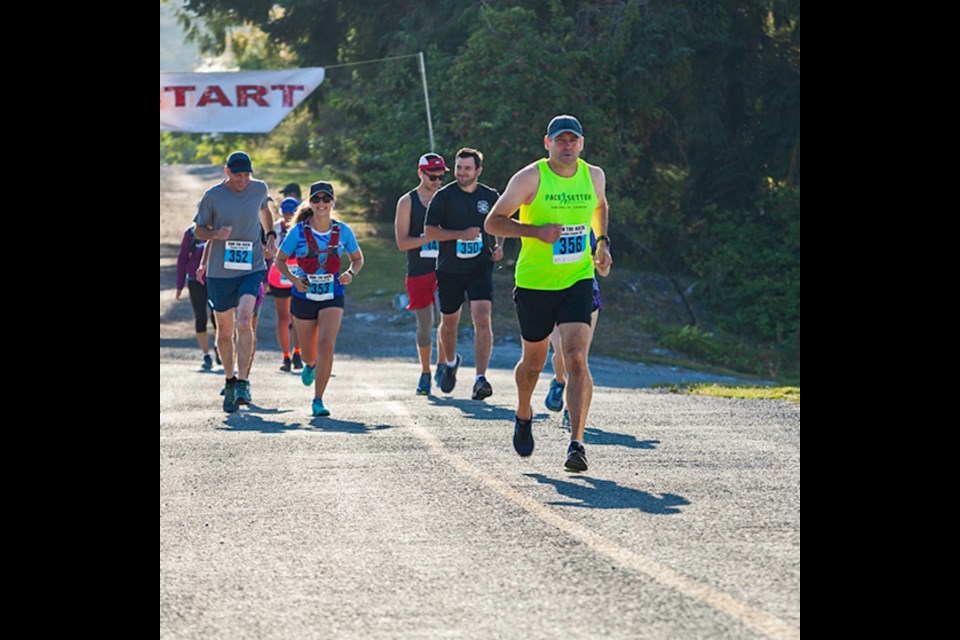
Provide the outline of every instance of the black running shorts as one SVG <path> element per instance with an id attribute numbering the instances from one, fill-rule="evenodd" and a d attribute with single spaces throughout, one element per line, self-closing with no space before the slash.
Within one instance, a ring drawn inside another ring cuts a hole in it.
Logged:
<path id="1" fill-rule="evenodd" d="M 513 292 L 522 338 L 529 342 L 539 342 L 548 338 L 555 325 L 574 322 L 590 324 L 593 307 L 593 279 L 586 279 L 577 282 L 569 288 L 561 290 L 539 290 L 516 287 Z"/>
<path id="2" fill-rule="evenodd" d="M 493 262 L 487 262 L 471 272 L 461 273 L 442 271 L 437 272 L 437 283 L 438 287 L 441 313 L 446 314 L 453 314 L 459 310 L 465 299 L 472 301 L 485 300 L 492 300 L 492 282 Z"/>

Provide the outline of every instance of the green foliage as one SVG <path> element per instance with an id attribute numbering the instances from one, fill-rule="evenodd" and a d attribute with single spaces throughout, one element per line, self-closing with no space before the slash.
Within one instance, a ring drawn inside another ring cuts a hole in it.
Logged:
<path id="1" fill-rule="evenodd" d="M 741 357 L 717 346 L 718 336 L 743 335 L 769 369 L 799 371 L 800 0 L 680 0 L 656 3 L 643 0 L 486 0 L 480 3 L 352 0 L 187 0 L 179 18 L 209 50 L 219 52 L 230 46 L 242 69 L 324 65 L 329 70 L 324 84 L 274 134 L 254 138 L 200 137 L 177 141 L 161 136 L 161 158 L 215 158 L 233 143 L 243 143 L 270 157 L 322 166 L 322 174 L 347 184 L 356 203 L 382 221 L 391 218 L 397 197 L 416 183 L 415 159 L 429 148 L 421 79 L 415 56 L 350 66 L 354 63 L 425 52 L 437 151 L 449 159 L 462 145 L 480 148 L 486 156 L 482 181 L 501 190 L 514 171 L 544 155 L 542 140 L 547 121 L 560 112 L 577 114 L 586 129 L 584 159 L 605 168 L 617 264 L 667 271 L 699 281 L 694 296 L 709 309 L 716 333 L 702 331 L 675 338 L 704 357 L 733 362 Z"/>

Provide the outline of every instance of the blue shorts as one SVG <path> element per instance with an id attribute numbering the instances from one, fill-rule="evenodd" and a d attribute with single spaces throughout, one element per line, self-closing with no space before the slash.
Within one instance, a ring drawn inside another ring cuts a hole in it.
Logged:
<path id="1" fill-rule="evenodd" d="M 233 278 L 207 278 L 208 297 L 214 310 L 218 312 L 224 312 L 237 307 L 240 297 L 244 295 L 249 295 L 256 299 L 261 293 L 260 286 L 264 277 L 264 271 L 261 270 Z"/>

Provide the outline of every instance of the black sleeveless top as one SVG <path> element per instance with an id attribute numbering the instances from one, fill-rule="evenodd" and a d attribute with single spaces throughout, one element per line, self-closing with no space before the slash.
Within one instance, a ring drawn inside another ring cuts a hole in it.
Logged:
<path id="1" fill-rule="evenodd" d="M 429 246 L 423 246 L 407 251 L 407 276 L 412 277 L 426 274 L 436 270 L 436 252 L 439 244 L 434 240 Z M 423 235 L 426 210 L 415 189 L 406 194 L 411 198 L 411 207 L 409 236 L 416 237 Z M 433 257 L 422 257 L 420 253 L 428 251 L 434 249 Z"/>

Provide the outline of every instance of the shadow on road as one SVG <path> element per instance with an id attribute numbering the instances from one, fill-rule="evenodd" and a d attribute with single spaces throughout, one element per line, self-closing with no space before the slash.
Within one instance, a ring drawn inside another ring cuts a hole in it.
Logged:
<path id="1" fill-rule="evenodd" d="M 690 504 L 688 500 L 675 494 L 664 493 L 659 496 L 620 485 L 612 481 L 596 479 L 588 476 L 572 476 L 573 481 L 566 481 L 547 477 L 542 474 L 524 474 L 543 484 L 553 485 L 558 493 L 571 500 L 549 502 L 548 504 L 559 506 L 569 506 L 602 509 L 637 509 L 643 512 L 658 515 L 667 515 L 680 513 L 679 507 Z"/>
<path id="2" fill-rule="evenodd" d="M 488 404 L 482 401 L 463 398 L 440 397 L 432 395 L 428 397 L 430 404 L 440 407 L 453 407 L 457 408 L 467 417 L 480 420 L 486 420 L 509 421 L 512 423 L 514 418 L 514 411 L 494 405 Z"/>
<path id="3" fill-rule="evenodd" d="M 335 432 L 355 434 L 366 434 L 393 428 L 389 425 L 383 425 L 371 426 L 364 423 L 332 419 L 328 417 L 314 417 L 308 424 L 319 431 L 328 432 Z"/>
<path id="4" fill-rule="evenodd" d="M 265 419 L 258 414 L 269 415 L 274 415 L 291 412 L 291 410 L 267 409 L 251 404 L 246 409 L 230 415 L 223 421 L 227 426 L 219 428 L 220 430 L 234 432 L 257 432 L 269 434 L 275 434 L 300 429 L 300 425 L 292 425 L 282 422 Z"/>
<path id="5" fill-rule="evenodd" d="M 633 435 L 611 432 L 607 432 L 597 428 L 587 427 L 585 430 L 586 441 L 590 444 L 620 446 L 630 448 L 653 450 L 661 442 L 658 440 L 639 440 Z"/>

